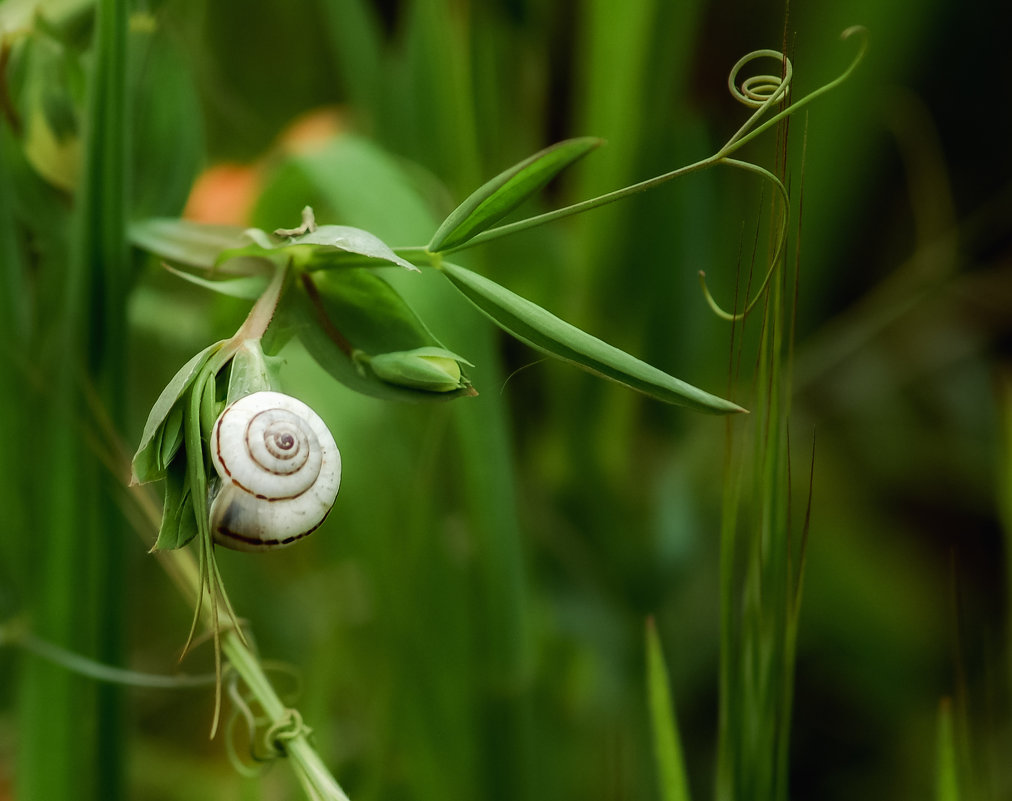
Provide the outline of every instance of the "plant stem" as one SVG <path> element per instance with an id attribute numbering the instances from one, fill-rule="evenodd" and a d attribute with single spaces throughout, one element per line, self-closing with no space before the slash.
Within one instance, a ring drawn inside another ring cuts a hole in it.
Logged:
<path id="1" fill-rule="evenodd" d="M 242 640 L 236 630 L 224 630 L 221 641 L 222 650 L 232 667 L 243 679 L 247 687 L 274 725 L 283 725 L 289 720 L 299 720 L 276 694 L 257 657 Z M 335 801 L 348 801 L 347 796 L 326 767 L 308 739 L 308 729 L 296 723 L 287 738 L 271 745 L 283 750 L 290 760 L 299 779 L 308 796 L 313 799 L 331 799 Z"/>
<path id="2" fill-rule="evenodd" d="M 675 178 L 710 167 L 719 159 L 716 155 L 629 186 L 567 206 L 484 231 L 464 243 L 440 252 L 447 254 L 466 249 L 490 241 L 602 206 L 609 204 L 660 185 Z"/>
<path id="3" fill-rule="evenodd" d="M 289 269 L 290 261 L 284 265 L 277 266 L 270 282 L 265 290 L 259 297 L 242 325 L 231 339 L 231 343 L 238 343 L 250 339 L 261 339 L 274 316 Z"/>
<path id="4" fill-rule="evenodd" d="M 221 650 L 233 670 L 237 673 L 270 720 L 270 725 L 282 726 L 293 717 L 292 710 L 283 703 L 265 673 L 258 657 L 243 640 L 222 608 L 213 613 L 211 604 L 203 604 L 201 608 L 202 623 L 211 630 L 216 624 L 221 631 Z M 299 780 L 310 799 L 325 799 L 329 801 L 348 801 L 347 797 L 309 741 L 307 730 L 299 726 L 279 746 L 288 757 Z M 190 550 L 181 549 L 167 552 L 156 552 L 163 565 L 185 597 L 195 604 L 203 591 L 198 563 Z M 212 617 L 218 615 L 217 621 Z"/>

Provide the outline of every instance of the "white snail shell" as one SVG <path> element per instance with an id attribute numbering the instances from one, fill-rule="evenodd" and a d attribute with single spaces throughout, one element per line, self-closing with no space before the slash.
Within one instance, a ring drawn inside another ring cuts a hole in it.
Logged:
<path id="1" fill-rule="evenodd" d="M 262 391 L 241 398 L 225 408 L 214 424 L 209 445 L 213 463 L 223 485 L 211 504 L 210 520 L 213 537 L 220 544 L 233 549 L 251 551 L 284 547 L 312 533 L 326 518 L 337 496 L 341 477 L 341 457 L 333 437 L 322 419 L 302 401 L 278 392 Z"/>

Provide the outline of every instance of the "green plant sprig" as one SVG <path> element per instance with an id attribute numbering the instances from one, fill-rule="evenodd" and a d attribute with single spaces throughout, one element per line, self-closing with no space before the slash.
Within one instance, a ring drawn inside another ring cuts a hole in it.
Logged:
<path id="1" fill-rule="evenodd" d="M 221 699 L 222 653 L 221 631 L 223 627 L 230 627 L 245 646 L 245 639 L 241 626 L 227 594 L 214 554 L 214 547 L 209 525 L 208 494 L 203 490 L 207 485 L 206 462 L 201 429 L 203 421 L 212 420 L 218 415 L 214 405 L 214 389 L 217 376 L 242 348 L 257 348 L 275 312 L 287 271 L 284 265 L 279 265 L 267 289 L 254 306 L 234 336 L 222 344 L 201 372 L 191 392 L 189 414 L 185 417 L 186 469 L 190 487 L 198 489 L 191 492 L 194 516 L 196 521 L 201 583 L 190 631 L 182 652 L 185 656 L 193 640 L 205 597 L 209 602 L 216 676 L 214 712 L 211 729 L 211 737 L 216 731 L 220 717 Z"/>
<path id="2" fill-rule="evenodd" d="M 233 336 L 208 348 L 195 358 L 199 366 L 193 371 L 193 360 L 180 371 L 153 408 L 133 468 L 133 482 L 138 483 L 164 477 L 171 482 L 170 472 L 175 471 L 182 483 L 178 506 L 174 509 L 172 488 L 166 484 L 166 501 L 162 525 L 153 550 L 178 548 L 193 538 L 197 541 L 199 586 L 190 630 L 182 651 L 184 658 L 192 643 L 207 600 L 209 606 L 207 617 L 213 637 L 216 682 L 214 711 L 211 728 L 212 737 L 217 730 L 221 705 L 222 652 L 221 633 L 223 629 L 234 630 L 241 641 L 245 641 L 238 618 L 229 599 L 215 559 L 209 523 L 207 458 L 203 434 L 220 411 L 216 396 L 217 377 L 229 364 L 237 364 L 242 355 L 259 353 L 261 341 L 275 313 L 288 272 L 288 264 L 278 263 L 267 287 Z M 256 368 L 252 381 L 256 384 L 265 370 Z M 234 375 L 233 379 L 244 382 L 251 379 Z M 151 444 L 156 455 L 141 458 L 151 452 Z"/>
<path id="3" fill-rule="evenodd" d="M 209 526 L 206 459 L 203 428 L 218 412 L 215 393 L 218 375 L 231 364 L 230 394 L 253 391 L 263 366 L 255 363 L 258 355 L 262 359 L 261 342 L 268 331 L 293 268 L 290 261 L 277 261 L 267 287 L 233 337 L 208 348 L 202 364 L 191 376 L 187 364 L 166 389 L 171 403 L 159 401 L 153 410 L 143 441 L 155 441 L 165 436 L 171 409 L 178 403 L 185 404 L 183 441 L 186 475 L 193 490 L 191 514 L 196 527 L 197 556 L 179 548 L 186 542 L 168 543 L 158 552 L 184 594 L 195 600 L 193 620 L 183 653 L 190 647 L 199 622 L 211 632 L 214 645 L 214 672 L 215 698 L 211 737 L 219 726 L 224 660 L 241 680 L 268 719 L 268 738 L 271 751 L 287 756 L 307 797 L 324 801 L 349 801 L 308 740 L 310 730 L 300 723 L 301 717 L 281 700 L 270 681 L 261 662 L 247 640 L 227 594 L 214 555 L 214 545 Z M 148 480 L 170 467 L 166 464 L 149 465 L 137 476 L 143 444 L 133 462 L 134 481 Z M 159 449 L 162 463 L 177 458 L 165 449 Z M 252 369 L 241 360 L 254 360 Z"/>

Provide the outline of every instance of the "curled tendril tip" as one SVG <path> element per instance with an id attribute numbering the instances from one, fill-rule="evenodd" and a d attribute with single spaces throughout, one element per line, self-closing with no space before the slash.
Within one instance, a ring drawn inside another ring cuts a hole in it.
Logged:
<path id="1" fill-rule="evenodd" d="M 728 88 L 737 101 L 755 110 L 738 130 L 708 163 L 729 165 L 755 173 L 774 184 L 783 203 L 776 248 L 768 270 L 755 296 L 737 313 L 730 313 L 721 308 L 708 289 L 704 272 L 699 270 L 699 279 L 706 302 L 720 318 L 730 321 L 740 320 L 757 304 L 768 285 L 778 265 L 786 239 L 786 224 L 789 213 L 789 198 L 786 189 L 778 178 L 766 169 L 746 161 L 729 158 L 733 152 L 812 101 L 844 82 L 862 61 L 868 46 L 869 32 L 864 26 L 854 25 L 841 32 L 841 40 L 859 37 L 859 48 L 849 65 L 838 76 L 799 100 L 789 104 L 759 126 L 759 121 L 774 104 L 779 103 L 787 97 L 793 75 L 793 67 L 789 58 L 779 51 L 767 49 L 752 51 L 738 60 L 729 73 Z M 780 61 L 781 75 L 761 74 L 739 80 L 739 75 L 746 66 L 759 58 L 770 58 Z"/>

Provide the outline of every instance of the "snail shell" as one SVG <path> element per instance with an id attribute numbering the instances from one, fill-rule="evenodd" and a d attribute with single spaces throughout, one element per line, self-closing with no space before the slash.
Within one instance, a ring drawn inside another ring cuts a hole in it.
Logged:
<path id="1" fill-rule="evenodd" d="M 277 392 L 263 391 L 240 398 L 225 409 L 213 425 L 210 447 L 213 464 L 223 484 L 211 505 L 210 520 L 213 537 L 220 544 L 233 549 L 251 551 L 284 547 L 310 534 L 323 523 L 336 498 L 341 480 L 341 457 L 333 437 L 322 419 L 304 403 L 294 398 Z"/>

